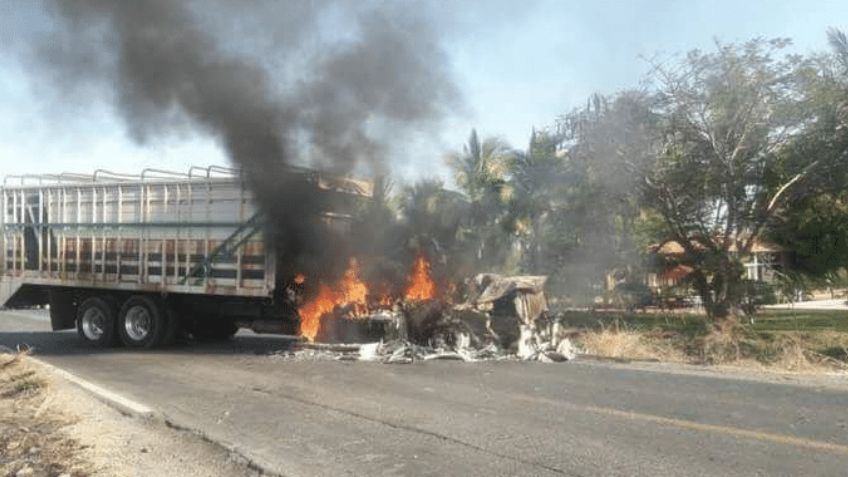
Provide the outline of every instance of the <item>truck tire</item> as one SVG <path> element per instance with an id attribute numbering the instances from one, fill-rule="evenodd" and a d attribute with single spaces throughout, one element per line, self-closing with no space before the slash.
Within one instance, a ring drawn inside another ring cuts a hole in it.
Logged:
<path id="1" fill-rule="evenodd" d="M 89 344 L 93 346 L 103 348 L 113 346 L 117 343 L 116 324 L 116 308 L 111 301 L 98 297 L 89 297 L 82 302 L 77 310 L 76 318 L 78 335 Z"/>
<path id="2" fill-rule="evenodd" d="M 137 295 L 129 298 L 123 305 L 118 315 L 117 325 L 119 338 L 125 346 L 132 348 L 152 348 L 171 344 L 175 337 L 178 324 L 176 318 L 166 304 L 161 300 L 141 295 Z"/>

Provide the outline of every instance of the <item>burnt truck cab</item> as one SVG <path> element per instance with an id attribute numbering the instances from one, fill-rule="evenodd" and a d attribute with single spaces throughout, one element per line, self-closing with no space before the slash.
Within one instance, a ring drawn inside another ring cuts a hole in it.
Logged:
<path id="1" fill-rule="evenodd" d="M 299 323 L 292 292 L 293 271 L 277 258 L 285 255 L 268 233 L 268 225 L 240 170 L 216 166 L 191 168 L 185 173 L 148 169 L 135 176 L 99 170 L 91 175 L 72 174 L 9 176 L 3 181 L 0 220 L 0 306 L 11 308 L 49 306 L 53 330 L 76 328 L 81 338 L 98 347 L 120 343 L 130 347 L 154 347 L 170 343 L 183 330 L 202 338 L 226 338 L 243 326 L 261 332 L 295 334 Z M 371 196 L 374 188 L 369 181 L 326 176 L 316 171 L 292 168 L 288 173 L 308 184 L 310 193 L 322 194 L 333 209 L 322 211 L 322 220 L 332 227 L 345 227 L 350 219 L 351 204 Z"/>

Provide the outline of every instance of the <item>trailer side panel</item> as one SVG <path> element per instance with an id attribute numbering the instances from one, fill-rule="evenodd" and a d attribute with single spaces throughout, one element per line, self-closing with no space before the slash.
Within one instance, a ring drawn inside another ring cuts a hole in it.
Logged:
<path id="1" fill-rule="evenodd" d="M 273 254 L 265 245 L 252 196 L 238 176 L 213 178 L 65 181 L 43 184 L 7 184 L 2 190 L 0 277 L 0 306 L 22 285 L 55 286 L 169 293 L 202 294 L 249 297 L 267 297 L 273 293 L 275 269 Z"/>

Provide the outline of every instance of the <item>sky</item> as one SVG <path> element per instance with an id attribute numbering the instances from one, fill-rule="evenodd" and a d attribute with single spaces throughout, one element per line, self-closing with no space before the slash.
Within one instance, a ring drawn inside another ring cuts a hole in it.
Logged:
<path id="1" fill-rule="evenodd" d="M 412 139 L 402 158 L 394 159 L 395 172 L 406 179 L 428 176 L 448 177 L 442 158 L 446 151 L 460 149 L 473 127 L 483 136 L 499 136 L 515 147 L 524 147 L 532 129 L 550 126 L 558 116 L 584 104 L 591 93 L 609 93 L 638 85 L 649 69 L 645 58 L 670 58 L 695 48 L 710 49 L 717 38 L 723 42 L 743 41 L 755 37 L 791 37 L 794 50 L 800 54 L 827 48 L 826 31 L 830 26 L 848 31 L 848 1 L 728 0 L 606 0 L 596 1 L 556 0 L 462 0 L 428 2 L 454 24 L 443 40 L 465 106 L 448 116 L 436 131 Z M 228 160 L 212 138 L 197 134 L 184 134 L 142 145 L 133 143 L 115 112 L 105 103 L 84 104 L 71 110 L 56 106 L 55 101 L 76 102 L 79 98 L 57 98 L 40 91 L 17 51 L 50 21 L 40 10 L 39 3 L 26 0 L 0 0 L 0 176 L 26 173 L 89 172 L 99 168 L 134 173 L 146 167 L 186 170 L 190 165 L 226 164 Z"/>

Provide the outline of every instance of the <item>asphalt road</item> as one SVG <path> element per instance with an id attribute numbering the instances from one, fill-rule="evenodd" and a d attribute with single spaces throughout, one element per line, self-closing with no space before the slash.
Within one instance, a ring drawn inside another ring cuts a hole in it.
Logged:
<path id="1" fill-rule="evenodd" d="M 512 362 L 465 363 L 440 361 L 409 365 L 324 361 L 292 361 L 267 356 L 269 352 L 286 346 L 283 339 L 245 335 L 225 344 L 209 345 L 192 344 L 156 352 L 98 351 L 87 349 L 72 332 L 47 333 L 48 323 L 39 316 L 0 312 L 0 345 L 33 345 L 39 358 L 159 410 L 174 422 L 231 445 L 267 469 L 286 475 L 439 475 L 475 476 L 620 475 L 672 476 L 695 475 L 848 475 L 848 391 L 825 387 L 789 385 L 679 373 L 650 371 L 590 362 L 551 364 Z"/>

